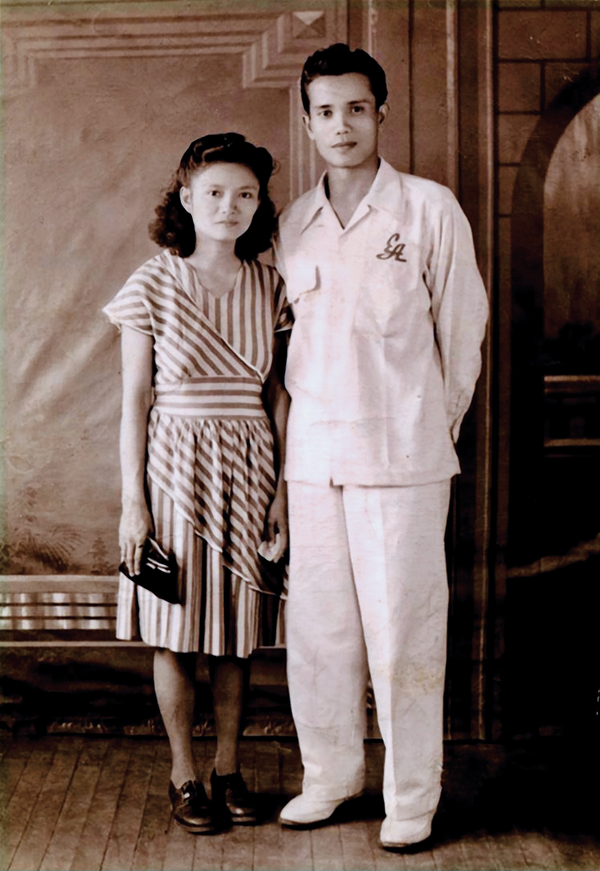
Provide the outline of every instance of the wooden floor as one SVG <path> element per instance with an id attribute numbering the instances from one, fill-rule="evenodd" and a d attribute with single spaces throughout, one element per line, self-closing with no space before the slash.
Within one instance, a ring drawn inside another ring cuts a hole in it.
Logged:
<path id="1" fill-rule="evenodd" d="M 434 824 L 434 835 L 424 848 L 409 854 L 388 854 L 377 845 L 383 809 L 379 792 L 383 754 L 381 743 L 367 743 L 369 779 L 365 796 L 348 803 L 332 825 L 311 831 L 282 830 L 276 821 L 279 808 L 299 789 L 301 773 L 297 744 L 291 739 L 244 739 L 242 768 L 248 784 L 263 797 L 266 822 L 258 828 L 240 828 L 211 837 L 190 835 L 171 823 L 166 791 L 169 778 L 169 754 L 166 740 L 62 735 L 33 738 L 0 737 L 0 869 L 79 871 L 133 869 L 193 869 L 209 871 L 341 869 L 359 871 L 371 869 L 461 869 L 510 871 L 514 869 L 600 869 L 600 840 L 597 835 L 596 812 L 570 774 L 570 764 L 555 771 L 526 748 L 508 753 L 493 745 L 448 745 L 446 762 L 444 798 Z M 195 748 L 206 781 L 211 773 L 214 740 L 195 741 Z"/>

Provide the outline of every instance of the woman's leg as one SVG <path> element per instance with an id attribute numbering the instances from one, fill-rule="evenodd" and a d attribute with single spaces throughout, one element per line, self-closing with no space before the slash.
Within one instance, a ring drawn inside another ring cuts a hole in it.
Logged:
<path id="1" fill-rule="evenodd" d="M 213 693 L 213 705 L 217 738 L 217 750 L 214 769 L 211 778 L 211 790 L 214 814 L 227 825 L 256 825 L 260 820 L 255 800 L 249 793 L 239 769 L 239 745 L 247 670 L 247 660 L 234 657 L 210 657 L 210 670 Z"/>
<path id="2" fill-rule="evenodd" d="M 234 773 L 239 770 L 239 747 L 247 669 L 247 660 L 232 656 L 215 657 L 211 656 L 209 661 L 213 698 L 213 706 L 217 739 L 217 750 L 215 760 L 215 772 L 220 776 Z"/>
<path id="3" fill-rule="evenodd" d="M 169 740 L 172 754 L 172 783 L 178 789 L 187 781 L 198 781 L 199 777 L 193 754 L 192 743 L 192 732 L 195 697 L 195 677 L 196 653 L 178 653 L 165 649 L 156 649 L 154 659 L 154 678 L 156 695 L 162 717 Z"/>

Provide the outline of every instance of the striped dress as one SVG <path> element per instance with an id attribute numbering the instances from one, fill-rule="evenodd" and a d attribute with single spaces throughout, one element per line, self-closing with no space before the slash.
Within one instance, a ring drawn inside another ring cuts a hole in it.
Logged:
<path id="1" fill-rule="evenodd" d="M 242 263 L 233 290 L 218 299 L 203 288 L 190 262 L 164 250 L 135 272 L 104 311 L 112 323 L 140 331 L 154 338 L 154 400 L 149 417 L 147 452 L 147 482 L 157 541 L 177 557 L 181 604 L 169 604 L 121 576 L 117 615 L 117 638 L 140 638 L 148 644 L 181 652 L 200 651 L 214 655 L 248 656 L 258 645 L 273 644 L 280 590 L 262 570 L 257 550 L 263 537 L 266 514 L 274 493 L 273 434 L 262 402 L 262 387 L 271 367 L 274 332 L 291 328 L 292 321 L 282 280 L 274 268 L 255 261 Z"/>

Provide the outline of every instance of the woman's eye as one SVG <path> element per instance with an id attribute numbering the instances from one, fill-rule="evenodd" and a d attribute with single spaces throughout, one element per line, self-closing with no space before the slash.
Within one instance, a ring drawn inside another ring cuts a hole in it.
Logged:
<path id="1" fill-rule="evenodd" d="M 242 192 L 241 194 L 242 198 L 248 199 L 252 199 L 254 197 L 253 193 L 249 192 Z"/>
<path id="2" fill-rule="evenodd" d="M 216 197 L 220 196 L 220 191 L 216 190 L 213 190 L 208 192 L 211 197 Z"/>

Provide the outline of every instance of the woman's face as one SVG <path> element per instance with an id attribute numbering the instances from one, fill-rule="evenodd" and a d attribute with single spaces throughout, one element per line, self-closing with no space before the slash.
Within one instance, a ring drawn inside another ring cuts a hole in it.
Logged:
<path id="1" fill-rule="evenodd" d="M 235 242 L 249 227 L 259 204 L 259 183 L 253 172 L 244 165 L 221 162 L 216 162 L 195 172 L 192 176 L 188 187 L 182 187 L 180 191 L 181 202 L 193 219 L 197 239 L 204 238 L 222 242 Z"/>

